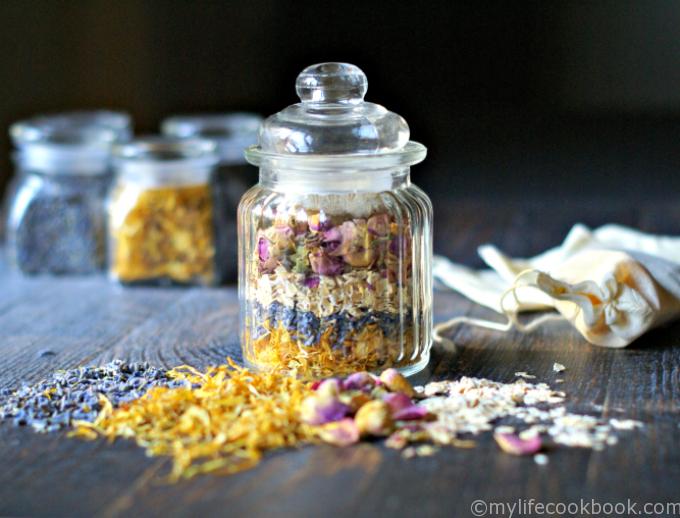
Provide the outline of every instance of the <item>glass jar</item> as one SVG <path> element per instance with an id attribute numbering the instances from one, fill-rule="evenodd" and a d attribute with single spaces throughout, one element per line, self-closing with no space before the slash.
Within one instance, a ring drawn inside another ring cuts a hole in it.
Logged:
<path id="1" fill-rule="evenodd" d="M 243 355 L 249 366 L 261 370 L 292 370 L 305 377 L 317 377 L 363 370 L 376 372 L 392 366 L 409 376 L 423 369 L 428 362 L 432 339 L 432 208 L 428 197 L 410 181 L 410 166 L 424 160 L 427 148 L 409 140 L 409 129 L 404 119 L 380 106 L 362 101 L 368 85 L 364 73 L 352 64 L 328 63 L 308 67 L 297 77 L 296 90 L 302 101 L 264 120 L 258 145 L 246 150 L 248 161 L 260 167 L 260 181 L 243 196 L 239 209 L 240 290 Z"/>
<path id="2" fill-rule="evenodd" d="M 180 138 L 204 138 L 215 142 L 219 161 L 212 182 L 215 203 L 222 206 L 223 210 L 215 216 L 219 219 L 219 227 L 224 230 L 217 238 L 217 246 L 221 260 L 218 266 L 220 283 L 234 283 L 237 279 L 238 263 L 236 221 L 236 212 L 240 198 L 256 181 L 256 175 L 253 167 L 248 164 L 244 156 L 244 149 L 257 142 L 257 135 L 262 119 L 259 115 L 248 113 L 228 113 L 224 114 L 208 114 L 178 115 L 167 118 L 161 124 L 162 134 Z"/>
<path id="3" fill-rule="evenodd" d="M 92 112 L 72 112 L 41 116 L 12 125 L 10 133 L 16 148 L 14 158 L 18 172 L 8 188 L 6 215 L 6 238 L 9 263 L 18 270 L 27 274 L 87 274 L 103 270 L 106 256 L 105 198 L 110 181 L 110 148 L 115 142 L 125 140 L 130 135 L 130 118 L 124 113 L 96 111 Z"/>
<path id="4" fill-rule="evenodd" d="M 115 177 L 108 200 L 109 244 L 109 273 L 112 278 L 124 284 L 165 285 L 213 285 L 216 281 L 216 235 L 220 232 L 216 227 L 215 213 L 222 209 L 215 206 L 209 178 L 217 162 L 214 142 L 198 139 L 185 140 L 168 137 L 146 137 L 114 148 L 114 165 Z"/>

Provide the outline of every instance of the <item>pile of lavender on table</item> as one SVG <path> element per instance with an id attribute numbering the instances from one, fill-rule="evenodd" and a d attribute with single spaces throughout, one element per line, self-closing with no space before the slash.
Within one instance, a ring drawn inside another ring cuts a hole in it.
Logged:
<path id="1" fill-rule="evenodd" d="M 93 421 L 101 409 L 100 395 L 105 396 L 115 407 L 138 398 L 155 386 L 182 387 L 186 382 L 170 378 L 165 369 L 151 366 L 146 362 L 125 362 L 118 359 L 100 367 L 80 367 L 75 369 L 58 371 L 46 379 L 33 385 L 27 384 L 16 390 L 0 389 L 0 419 L 11 419 L 16 426 L 30 426 L 38 432 L 53 432 L 72 425 L 75 420 Z"/>

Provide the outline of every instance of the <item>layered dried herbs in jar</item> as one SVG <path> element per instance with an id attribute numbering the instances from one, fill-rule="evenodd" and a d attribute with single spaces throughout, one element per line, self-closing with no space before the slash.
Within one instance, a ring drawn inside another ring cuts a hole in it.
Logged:
<path id="1" fill-rule="evenodd" d="M 357 217 L 347 214 L 331 215 L 322 211 L 296 207 L 284 213 L 295 215 L 275 218 L 256 232 L 256 246 L 248 258 L 246 304 L 249 310 L 251 336 L 247 336 L 246 358 L 254 367 L 267 370 L 290 369 L 311 377 L 361 370 L 376 371 L 391 365 L 407 366 L 421 360 L 413 334 L 414 317 L 423 317 L 413 313 L 412 240 L 409 221 L 400 220 L 382 209 Z"/>

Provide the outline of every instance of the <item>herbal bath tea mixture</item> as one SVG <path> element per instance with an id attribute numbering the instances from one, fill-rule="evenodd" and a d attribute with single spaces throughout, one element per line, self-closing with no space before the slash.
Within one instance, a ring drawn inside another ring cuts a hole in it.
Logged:
<path id="1" fill-rule="evenodd" d="M 118 361 L 103 367 L 86 367 L 57 373 L 49 380 L 3 395 L 0 417 L 42 431 L 54 431 L 70 425 L 75 426 L 72 436 L 90 439 L 101 437 L 132 439 L 150 455 L 166 455 L 174 459 L 170 480 L 189 478 L 202 473 L 233 473 L 255 466 L 266 451 L 321 442 L 346 447 L 364 440 L 385 439 L 385 446 L 401 450 L 403 458 L 434 455 L 441 446 L 475 448 L 477 435 L 492 432 L 499 448 L 512 455 L 533 455 L 536 463 L 544 466 L 549 460 L 544 448 L 579 447 L 599 450 L 618 443 L 618 432 L 642 428 L 642 423 L 633 420 L 605 419 L 568 412 L 564 405 L 567 396 L 543 383 L 529 383 L 530 373 L 518 373 L 514 383 L 500 383 L 485 379 L 463 377 L 457 380 L 434 382 L 415 388 L 395 369 L 388 369 L 378 376 L 359 371 L 344 377 L 307 382 L 282 373 L 256 373 L 230 363 L 201 371 L 185 366 L 166 371 L 143 364 L 128 364 Z"/>
<path id="2" fill-rule="evenodd" d="M 249 320 L 252 324 L 250 346 L 245 348 L 246 360 L 259 368 L 270 370 L 291 368 L 311 377 L 347 374 L 359 370 L 379 370 L 395 364 L 417 363 L 420 357 L 413 341 L 411 243 L 408 222 L 400 222 L 385 212 L 372 213 L 365 217 L 333 216 L 317 211 L 306 211 L 301 207 L 290 211 L 295 217 L 285 221 L 280 218 L 258 233 L 257 248 L 247 260 L 246 302 L 250 310 Z"/>

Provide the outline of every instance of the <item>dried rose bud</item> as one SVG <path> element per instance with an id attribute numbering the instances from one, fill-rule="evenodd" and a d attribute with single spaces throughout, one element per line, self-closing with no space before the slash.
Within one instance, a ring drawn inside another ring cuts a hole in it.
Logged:
<path id="1" fill-rule="evenodd" d="M 389 406 L 384 401 L 376 400 L 364 404 L 357 412 L 355 418 L 356 425 L 361 435 L 386 436 L 390 434 L 393 428 L 393 422 Z"/>
<path id="2" fill-rule="evenodd" d="M 367 227 L 370 234 L 380 237 L 384 237 L 388 235 L 390 231 L 390 217 L 386 214 L 377 214 L 370 217 L 367 222 Z"/>
<path id="3" fill-rule="evenodd" d="M 346 377 L 342 382 L 342 388 L 345 390 L 357 390 L 372 389 L 376 385 L 374 377 L 369 373 L 364 371 L 362 372 L 356 372 Z"/>
<path id="4" fill-rule="evenodd" d="M 260 237 L 258 241 L 258 245 L 257 247 L 259 263 L 259 268 L 261 272 L 270 272 L 274 270 L 277 265 L 277 261 L 271 252 L 271 248 L 269 240 L 265 237 Z"/>
<path id="5" fill-rule="evenodd" d="M 360 437 L 359 429 L 353 419 L 349 418 L 346 418 L 339 421 L 326 424 L 318 430 L 318 434 L 322 441 L 333 445 L 342 447 L 351 445 L 357 443 Z"/>
<path id="6" fill-rule="evenodd" d="M 343 237 L 338 227 L 333 227 L 323 232 L 322 237 L 322 247 L 328 252 L 334 252 L 340 245 L 343 239 Z"/>
<path id="7" fill-rule="evenodd" d="M 355 413 L 365 404 L 371 401 L 371 397 L 367 394 L 363 392 L 359 391 L 353 391 L 349 392 L 343 392 L 340 396 L 340 401 L 345 404 L 350 408 L 350 413 Z"/>
<path id="8" fill-rule="evenodd" d="M 313 275 L 305 278 L 303 282 L 304 286 L 308 288 L 313 289 L 318 287 L 320 283 L 320 278 L 317 276 Z"/>
<path id="9" fill-rule="evenodd" d="M 323 397 L 336 397 L 339 395 L 341 387 L 340 381 L 336 378 L 328 378 L 321 381 L 317 389 L 318 394 Z"/>
<path id="10" fill-rule="evenodd" d="M 310 230 L 314 232 L 318 232 L 323 231 L 328 229 L 329 225 L 329 221 L 325 219 L 325 215 L 321 213 L 317 213 L 308 215 L 307 222 Z"/>
<path id="11" fill-rule="evenodd" d="M 264 262 L 268 260 L 270 256 L 269 248 L 269 244 L 268 240 L 264 237 L 260 237 L 258 241 L 258 256 L 260 261 Z"/>
<path id="12" fill-rule="evenodd" d="M 300 408 L 301 419 L 308 424 L 322 424 L 338 420 L 344 418 L 350 411 L 350 407 L 339 400 L 339 381 L 334 378 L 330 378 L 321 382 L 317 388 L 315 394 L 304 399 Z"/>
<path id="13" fill-rule="evenodd" d="M 356 267 L 366 267 L 371 265 L 374 261 L 376 256 L 375 252 L 371 246 L 371 240 L 368 232 L 366 220 L 362 219 L 358 219 L 353 221 L 346 221 L 337 227 L 342 237 L 341 243 L 336 249 L 332 251 L 332 255 L 337 256 L 341 255 L 344 261 L 350 265 Z"/>
<path id="14" fill-rule="evenodd" d="M 393 420 L 405 421 L 418 420 L 424 419 L 428 417 L 429 413 L 426 408 L 420 406 L 414 405 L 409 406 L 401 409 L 393 413 Z"/>
<path id="15" fill-rule="evenodd" d="M 400 372 L 393 368 L 389 368 L 381 373 L 380 379 L 391 392 L 400 392 L 405 394 L 410 397 L 414 397 L 416 393 L 412 386 Z"/>
<path id="16" fill-rule="evenodd" d="M 302 421 L 308 424 L 317 425 L 340 420 L 346 416 L 350 411 L 349 407 L 337 399 L 320 397 L 317 395 L 306 397 L 302 402 L 300 408 L 300 416 Z"/>
<path id="17" fill-rule="evenodd" d="M 395 392 L 393 393 L 388 393 L 383 396 L 383 400 L 389 405 L 393 413 L 409 407 L 413 405 L 411 398 L 405 394 L 400 392 Z"/>
<path id="18" fill-rule="evenodd" d="M 327 256 L 322 250 L 318 250 L 309 254 L 309 260 L 312 270 L 317 274 L 329 276 L 335 276 L 341 273 L 344 268 L 343 262 L 339 258 Z"/>
<path id="19" fill-rule="evenodd" d="M 506 433 L 494 433 L 494 438 L 499 446 L 504 452 L 515 455 L 530 455 L 539 451 L 542 447 L 542 441 L 540 436 L 538 435 L 525 439 L 521 438 L 517 435 Z"/>
<path id="20" fill-rule="evenodd" d="M 294 250 L 295 246 L 294 239 L 294 231 L 288 226 L 281 227 L 275 227 L 266 231 L 267 237 L 271 242 L 274 248 L 279 251 Z"/>

